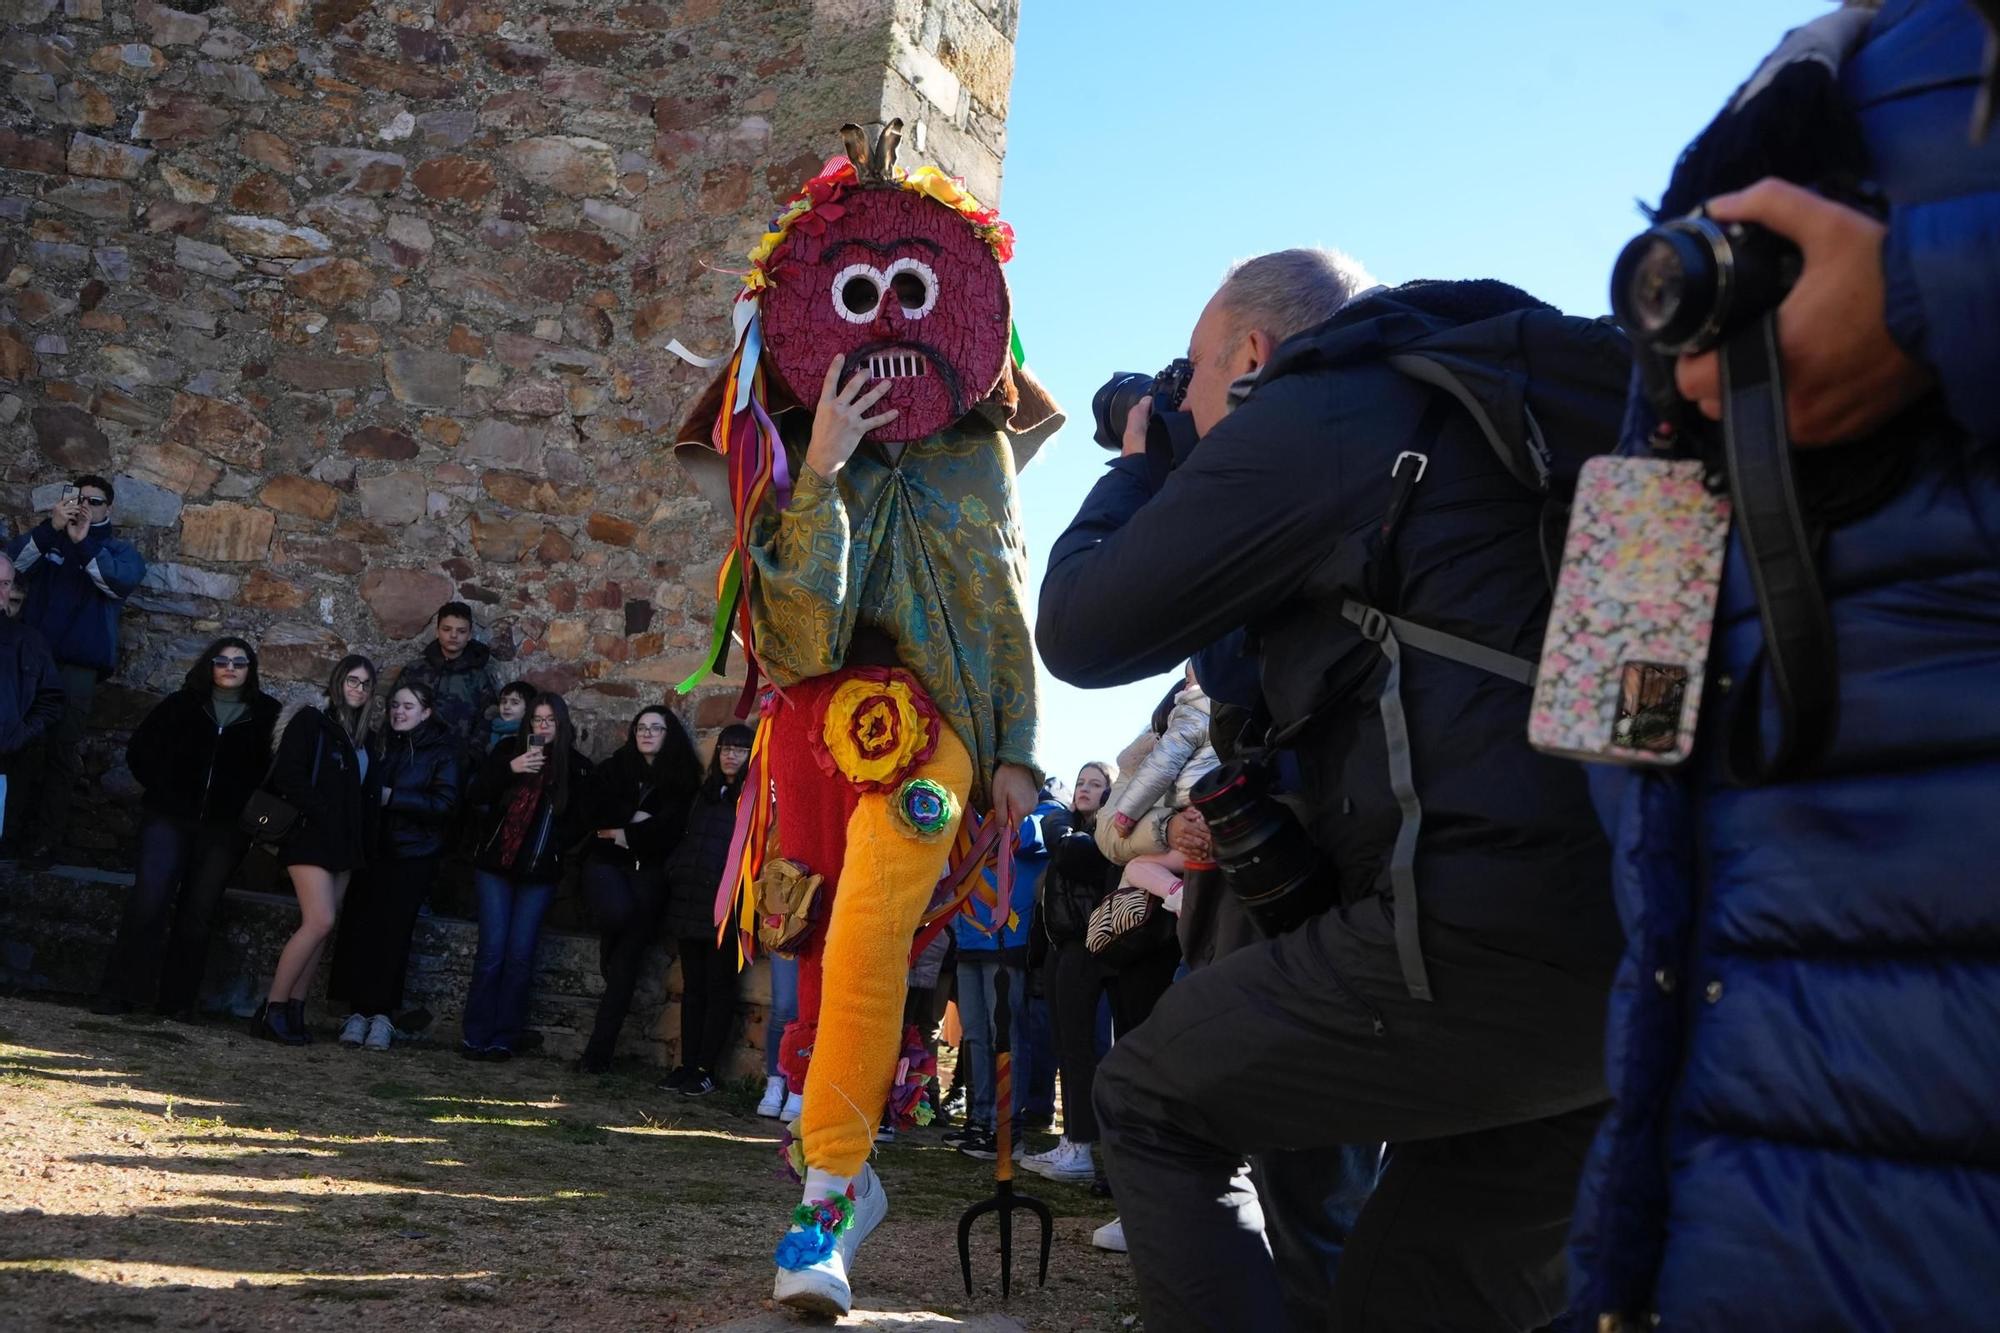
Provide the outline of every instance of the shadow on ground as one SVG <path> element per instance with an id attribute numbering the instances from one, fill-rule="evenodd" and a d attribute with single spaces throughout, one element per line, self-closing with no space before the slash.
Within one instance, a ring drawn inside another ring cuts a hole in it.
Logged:
<path id="1" fill-rule="evenodd" d="M 0 999 L 0 1305 L 11 1328 L 535 1328 L 719 1327 L 758 1317 L 770 1283 L 769 1251 L 797 1188 L 781 1178 L 775 1125 L 754 1115 L 755 1088 L 738 1087 L 696 1103 L 653 1090 L 654 1070 L 582 1079 L 550 1059 L 469 1065 L 445 1049 L 414 1047 L 383 1054 L 347 1051 L 326 1040 L 300 1051 L 257 1042 L 236 1028 L 97 1018 L 61 1003 Z M 878 1154 L 892 1213 L 856 1266 L 860 1300 L 898 1328 L 996 1327 L 997 1290 L 967 1302 L 958 1274 L 954 1222 L 962 1207 L 991 1190 L 990 1174 L 921 1131 Z M 1122 1329 L 1134 1306 L 1124 1261 L 1089 1250 L 1088 1233 L 1110 1213 L 1080 1188 L 1032 1182 L 1058 1214 L 1058 1250 L 1048 1289 L 1034 1289 L 1025 1246 L 1007 1315 L 1036 1330 Z M 982 1232 L 974 1269 L 989 1289 L 998 1273 L 997 1241 Z"/>

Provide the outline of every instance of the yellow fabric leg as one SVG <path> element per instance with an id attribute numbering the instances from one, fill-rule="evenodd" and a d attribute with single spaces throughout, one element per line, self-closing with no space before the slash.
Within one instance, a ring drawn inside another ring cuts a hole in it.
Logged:
<path id="1" fill-rule="evenodd" d="M 911 943 L 950 853 L 958 822 L 932 840 L 919 839 L 895 816 L 893 792 L 864 794 L 849 821 L 846 848 L 823 952 L 824 992 L 804 1096 L 801 1136 L 806 1164 L 842 1177 L 856 1175 L 867 1160 L 886 1103 L 899 1052 Z M 934 757 L 909 775 L 938 781 L 956 795 L 962 808 L 972 784 L 972 763 L 965 746 L 949 728 L 943 728 Z"/>

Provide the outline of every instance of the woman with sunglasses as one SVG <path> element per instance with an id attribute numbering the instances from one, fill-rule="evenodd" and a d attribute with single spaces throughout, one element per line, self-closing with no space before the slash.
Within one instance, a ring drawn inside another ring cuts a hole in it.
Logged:
<path id="1" fill-rule="evenodd" d="M 559 694 L 543 693 L 530 710 L 527 734 L 505 739 L 483 760 L 469 797 L 485 813 L 478 826 L 474 881 L 479 903 L 479 930 L 474 975 L 463 1018 L 461 1054 L 475 1060 L 506 1060 L 523 1039 L 541 925 L 571 855 L 589 831 L 582 818 L 593 765 L 575 749 L 575 735 L 566 701 Z"/>
<path id="2" fill-rule="evenodd" d="M 305 997 L 336 921 L 352 872 L 364 863 L 370 816 L 364 792 L 369 756 L 362 740 L 377 673 L 369 658 L 351 654 L 340 661 L 329 678 L 323 707 L 302 707 L 285 724 L 267 786 L 270 791 L 298 811 L 297 821 L 278 849 L 300 903 L 301 923 L 280 954 L 267 1001 L 255 1017 L 260 1036 L 289 1045 L 304 1045 L 313 1040 L 303 1015 Z"/>
<path id="3" fill-rule="evenodd" d="M 401 1008 L 412 936 L 419 912 L 437 874 L 463 785 L 460 740 L 434 713 L 435 697 L 430 685 L 407 679 L 392 692 L 388 709 L 388 728 L 377 735 L 370 764 L 370 790 L 376 793 L 374 828 L 366 867 L 358 872 L 343 912 L 335 950 L 330 993 L 347 1000 L 352 1009 L 340 1035 L 341 1045 L 386 1051 L 395 1033 L 391 1016 Z"/>
<path id="4" fill-rule="evenodd" d="M 588 802 L 588 825 L 594 832 L 586 844 L 582 884 L 585 901 L 601 935 L 600 956 L 605 988 L 589 1040 L 576 1066 L 580 1073 L 607 1072 L 648 950 L 656 934 L 665 900 L 664 862 L 681 838 L 689 801 L 701 780 L 700 762 L 685 728 L 664 705 L 643 708 L 629 725 L 627 742 L 596 770 Z"/>
<path id="5" fill-rule="evenodd" d="M 719 945 L 714 917 L 716 896 L 736 824 L 736 809 L 753 737 L 749 727 L 734 723 L 719 734 L 713 756 L 686 817 L 686 832 L 668 865 L 667 929 L 675 941 L 682 972 L 680 1065 L 660 1087 L 689 1096 L 703 1096 L 716 1090 L 716 1076 L 738 1011 L 738 969 L 734 940 Z"/>
<path id="6" fill-rule="evenodd" d="M 192 665 L 181 688 L 161 701 L 144 719 L 128 744 L 127 764 L 144 791 L 136 880 L 130 890 L 95 1008 L 98 1013 L 123 1013 L 153 996 L 151 981 L 158 974 L 156 1011 L 172 1017 L 192 1018 L 205 966 L 211 925 L 227 882 L 240 863 L 248 845 L 237 824 L 238 815 L 266 771 L 281 704 L 260 688 L 256 654 L 246 640 L 232 636 L 217 640 Z"/>

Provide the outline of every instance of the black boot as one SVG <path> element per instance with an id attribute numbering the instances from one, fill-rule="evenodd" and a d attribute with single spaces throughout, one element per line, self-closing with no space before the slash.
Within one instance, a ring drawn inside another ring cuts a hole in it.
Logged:
<path id="1" fill-rule="evenodd" d="M 296 1035 L 298 1044 L 312 1044 L 314 1039 L 304 1016 L 303 1000 L 289 1000 L 284 1005 L 286 1022 L 290 1031 Z"/>
<path id="2" fill-rule="evenodd" d="M 295 1033 L 288 1020 L 288 1005 L 282 1003 L 274 1005 L 268 1002 L 260 1005 L 253 1019 L 254 1031 L 259 1037 L 291 1046 L 305 1045 L 305 1039 Z"/>

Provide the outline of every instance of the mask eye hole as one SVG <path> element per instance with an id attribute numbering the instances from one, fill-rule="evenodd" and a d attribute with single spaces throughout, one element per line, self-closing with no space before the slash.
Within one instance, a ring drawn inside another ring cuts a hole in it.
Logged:
<path id="1" fill-rule="evenodd" d="M 935 272 L 922 261 L 912 258 L 894 260 L 887 270 L 888 285 L 896 297 L 904 317 L 908 319 L 921 319 L 935 307 L 938 291 L 938 281 Z"/>
<path id="2" fill-rule="evenodd" d="M 864 323 L 873 319 L 880 308 L 888 278 L 868 264 L 854 264 L 841 269 L 832 282 L 832 295 L 835 312 L 849 322 Z"/>

